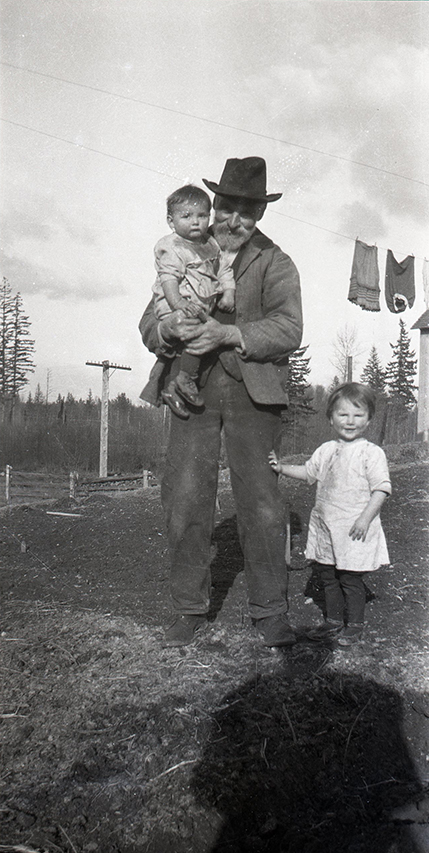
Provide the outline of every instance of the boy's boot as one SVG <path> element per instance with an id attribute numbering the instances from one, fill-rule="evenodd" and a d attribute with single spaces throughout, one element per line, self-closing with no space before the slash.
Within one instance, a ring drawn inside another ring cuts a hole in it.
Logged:
<path id="1" fill-rule="evenodd" d="M 161 392 L 161 397 L 164 403 L 169 406 L 170 410 L 177 416 L 182 419 L 189 419 L 189 412 L 184 405 L 182 400 L 176 392 L 175 386 L 174 382 L 170 382 L 166 390 Z"/>
<path id="2" fill-rule="evenodd" d="M 193 378 L 185 371 L 181 370 L 176 377 L 175 386 L 178 393 L 188 404 L 199 408 L 204 406 L 204 401 Z"/>

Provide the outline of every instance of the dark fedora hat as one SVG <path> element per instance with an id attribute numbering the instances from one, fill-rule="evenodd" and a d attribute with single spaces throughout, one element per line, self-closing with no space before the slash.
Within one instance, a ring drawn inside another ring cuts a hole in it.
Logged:
<path id="1" fill-rule="evenodd" d="M 266 161 L 260 157 L 248 157 L 241 159 L 227 159 L 219 184 L 203 179 L 204 184 L 217 195 L 243 198 L 264 203 L 276 201 L 281 197 L 283 193 L 266 194 Z"/>

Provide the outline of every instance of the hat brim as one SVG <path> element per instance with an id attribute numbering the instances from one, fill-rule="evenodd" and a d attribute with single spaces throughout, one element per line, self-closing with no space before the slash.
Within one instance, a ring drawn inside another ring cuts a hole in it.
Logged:
<path id="1" fill-rule="evenodd" d="M 213 192 L 217 195 L 228 197 L 243 198 L 256 202 L 267 203 L 276 201 L 282 197 L 282 193 L 267 194 L 262 197 L 249 196 L 243 192 L 237 191 L 229 192 L 222 189 L 219 184 L 207 180 L 203 178 L 203 183 Z"/>

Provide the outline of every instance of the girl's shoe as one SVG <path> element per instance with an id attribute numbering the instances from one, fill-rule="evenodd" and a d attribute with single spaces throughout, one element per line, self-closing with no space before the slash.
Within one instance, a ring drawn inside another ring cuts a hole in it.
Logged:
<path id="1" fill-rule="evenodd" d="M 326 621 L 326 622 L 307 632 L 305 636 L 312 641 L 321 641 L 335 639 L 344 628 L 343 623 L 338 623 L 331 621 Z"/>
<path id="2" fill-rule="evenodd" d="M 355 644 L 361 641 L 363 633 L 363 625 L 347 625 L 341 632 L 338 638 L 338 643 L 340 646 L 347 647 Z"/>

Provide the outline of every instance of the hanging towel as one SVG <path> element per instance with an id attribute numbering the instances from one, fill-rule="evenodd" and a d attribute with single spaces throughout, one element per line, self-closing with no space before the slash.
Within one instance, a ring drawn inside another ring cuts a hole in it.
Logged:
<path id="1" fill-rule="evenodd" d="M 425 305 L 428 310 L 429 308 L 429 260 L 425 258 L 423 262 L 423 272 L 422 270 L 423 278 L 423 286 Z"/>
<path id="2" fill-rule="evenodd" d="M 380 292 L 379 281 L 379 272 L 376 246 L 370 246 L 361 241 L 356 239 L 349 287 L 348 300 L 360 306 L 363 310 L 374 311 L 380 311 L 380 305 L 379 296 Z"/>
<path id="3" fill-rule="evenodd" d="M 385 288 L 385 295 L 387 306 L 392 313 L 402 313 L 407 307 L 410 308 L 414 305 L 415 295 L 414 264 L 414 256 L 410 255 L 400 262 L 396 260 L 391 250 L 388 249 L 386 259 Z"/>

